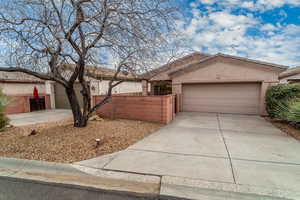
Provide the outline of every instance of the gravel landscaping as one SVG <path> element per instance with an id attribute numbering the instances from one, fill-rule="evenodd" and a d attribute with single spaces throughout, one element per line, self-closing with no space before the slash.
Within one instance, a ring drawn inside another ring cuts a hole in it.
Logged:
<path id="1" fill-rule="evenodd" d="M 94 121 L 90 121 L 87 127 L 83 128 L 74 128 L 70 120 L 48 123 L 39 124 L 32 126 L 15 127 L 9 128 L 3 132 L 0 132 L 0 157 L 10 157 L 55 162 L 65 162 L 63 163 L 74 162 L 89 159 L 99 156 L 119 151 L 124 149 L 154 132 L 164 125 L 154 123 L 126 120 L 106 120 Z M 36 135 L 29 135 L 32 130 L 36 130 Z M 100 139 L 98 147 L 97 145 L 96 139 Z"/>

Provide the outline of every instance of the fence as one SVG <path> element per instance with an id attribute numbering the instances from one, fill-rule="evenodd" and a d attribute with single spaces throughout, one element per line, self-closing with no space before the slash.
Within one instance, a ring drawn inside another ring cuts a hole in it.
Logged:
<path id="1" fill-rule="evenodd" d="M 170 123 L 174 119 L 175 115 L 176 106 L 175 105 L 175 95 L 157 96 L 142 96 L 122 95 L 118 95 L 112 97 L 111 101 L 98 109 L 97 113 L 101 116 L 116 119 L 114 118 L 126 119 L 139 120 L 143 121 L 156 122 L 166 124 Z M 101 101 L 106 96 L 93 96 L 93 102 L 96 103 Z"/>
<path id="2" fill-rule="evenodd" d="M 6 107 L 5 112 L 7 114 L 13 114 L 22 113 L 31 112 L 30 107 L 30 98 L 34 98 L 32 96 L 32 94 L 21 94 L 17 95 L 9 95 L 7 96 L 11 99 L 11 103 Z M 40 94 L 40 97 L 44 97 L 45 99 L 45 103 L 46 109 L 50 109 L 51 107 L 50 100 L 50 96 L 46 94 Z"/>

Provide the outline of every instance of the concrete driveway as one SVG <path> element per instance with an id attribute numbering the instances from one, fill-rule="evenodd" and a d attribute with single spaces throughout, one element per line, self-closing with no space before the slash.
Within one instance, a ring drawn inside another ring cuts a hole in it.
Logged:
<path id="1" fill-rule="evenodd" d="M 103 168 L 107 170 L 122 171 L 141 174 L 154 175 L 162 177 L 162 183 L 169 184 L 174 182 L 174 179 L 179 179 L 182 185 L 195 185 L 195 180 L 206 181 L 206 185 L 213 183 L 227 184 L 237 186 L 250 186 L 261 188 L 262 190 L 270 189 L 271 193 L 278 189 L 281 193 L 287 192 L 292 194 L 300 191 L 300 143 L 294 139 L 281 132 L 270 123 L 258 116 L 202 113 L 180 113 L 172 123 L 143 140 L 103 162 L 99 163 L 97 167 Z M 163 190 L 166 194 L 171 193 L 180 193 L 180 188 L 172 189 L 168 188 Z M 90 163 L 95 164 L 97 159 Z M 182 192 L 186 195 L 186 190 Z M 199 181 L 198 185 L 202 185 Z"/>
<path id="2" fill-rule="evenodd" d="M 23 126 L 35 124 L 40 123 L 44 123 L 46 122 L 57 121 L 72 118 L 72 114 L 71 110 L 63 109 L 55 109 L 51 110 L 47 110 L 26 113 L 14 114 L 8 115 L 8 117 L 10 120 L 10 124 L 14 126 Z"/>

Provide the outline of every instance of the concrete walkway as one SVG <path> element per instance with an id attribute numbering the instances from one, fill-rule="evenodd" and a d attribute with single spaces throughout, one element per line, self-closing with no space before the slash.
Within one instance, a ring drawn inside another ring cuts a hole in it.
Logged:
<path id="1" fill-rule="evenodd" d="M 23 126 L 35 124 L 39 123 L 43 123 L 52 121 L 56 121 L 72 118 L 72 114 L 71 110 L 61 109 L 52 109 L 54 110 L 49 110 L 39 111 L 27 113 L 14 114 L 8 115 L 8 117 L 10 120 L 10 124 L 14 126 Z"/>
<path id="2" fill-rule="evenodd" d="M 258 116 L 200 113 L 180 113 L 172 123 L 124 151 L 111 155 L 77 163 L 78 165 L 112 171 L 155 176 L 161 177 L 161 195 L 174 196 L 185 198 L 210 200 L 237 199 L 251 199 L 252 194 L 265 196 L 266 200 L 270 195 L 272 200 L 277 198 L 300 199 L 300 143 L 282 132 L 271 124 Z M 242 193 L 250 194 L 246 197 L 235 196 Z"/>

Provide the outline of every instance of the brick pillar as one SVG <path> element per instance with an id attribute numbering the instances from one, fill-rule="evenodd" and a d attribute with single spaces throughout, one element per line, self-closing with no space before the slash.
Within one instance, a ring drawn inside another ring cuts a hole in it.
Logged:
<path id="1" fill-rule="evenodd" d="M 148 81 L 146 80 L 142 80 L 142 95 L 144 96 L 148 96 Z"/>

